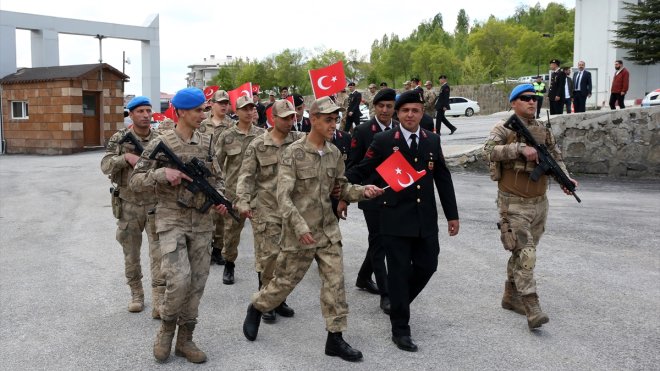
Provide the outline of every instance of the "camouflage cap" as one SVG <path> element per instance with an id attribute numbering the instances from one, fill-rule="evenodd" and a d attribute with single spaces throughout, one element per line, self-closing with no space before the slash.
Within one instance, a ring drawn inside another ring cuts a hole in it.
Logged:
<path id="1" fill-rule="evenodd" d="M 212 102 L 216 102 L 229 101 L 229 97 L 228 93 L 224 90 L 219 90 L 215 92 L 212 98 Z"/>
<path id="2" fill-rule="evenodd" d="M 405 81 L 403 84 L 404 86 L 412 84 L 411 83 L 411 81 Z"/>
<path id="3" fill-rule="evenodd" d="M 318 99 L 313 102 L 309 111 L 310 115 L 319 114 L 328 114 L 340 111 L 342 109 L 335 104 L 335 103 L 330 97 L 326 96 Z"/>
<path id="4" fill-rule="evenodd" d="M 426 87 L 427 86 L 430 85 L 432 85 L 432 82 L 428 80 L 425 82 Z"/>
<path id="5" fill-rule="evenodd" d="M 251 96 L 243 95 L 241 95 L 237 100 L 236 105 L 236 109 L 240 109 L 248 105 L 250 105 L 254 106 L 254 103 Z"/>
<path id="6" fill-rule="evenodd" d="M 372 83 L 371 84 L 370 83 L 368 87 L 369 89 L 373 88 L 377 88 L 376 84 Z"/>
<path id="7" fill-rule="evenodd" d="M 291 115 L 296 113 L 295 109 L 293 105 L 290 101 L 285 99 L 281 99 L 276 101 L 273 105 L 272 111 L 273 115 L 283 118 Z"/>

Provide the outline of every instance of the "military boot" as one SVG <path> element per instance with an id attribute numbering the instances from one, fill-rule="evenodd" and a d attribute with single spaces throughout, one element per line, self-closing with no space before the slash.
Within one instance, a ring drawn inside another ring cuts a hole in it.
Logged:
<path id="1" fill-rule="evenodd" d="M 355 362 L 360 360 L 364 357 L 361 352 L 351 347 L 343 338 L 341 332 L 333 333 L 328 331 L 328 335 L 325 347 L 325 354 L 331 356 L 338 356 L 347 361 Z"/>
<path id="2" fill-rule="evenodd" d="M 234 272 L 235 264 L 236 263 L 227 261 L 225 265 L 223 276 L 223 283 L 227 285 L 235 284 L 234 283 Z"/>
<path id="3" fill-rule="evenodd" d="M 522 315 L 525 315 L 525 306 L 523 305 L 521 297 L 513 281 L 505 281 L 505 287 L 503 296 L 501 304 L 502 308 L 510 310 Z"/>
<path id="4" fill-rule="evenodd" d="M 132 295 L 131 301 L 128 306 L 128 312 L 141 312 L 144 308 L 144 293 L 143 288 L 141 282 L 130 285 L 131 291 L 131 297 Z"/>
<path id="5" fill-rule="evenodd" d="M 528 326 L 530 330 L 541 327 L 545 323 L 549 322 L 549 317 L 541 310 L 537 294 L 533 293 L 534 294 L 530 294 L 522 296 L 522 301 L 524 305 L 528 322 Z"/>
<path id="6" fill-rule="evenodd" d="M 244 335 L 248 340 L 253 341 L 255 340 L 258 334 L 262 313 L 253 306 L 253 304 L 250 304 L 247 309 L 247 314 L 243 326 L 243 331 Z"/>
<path id="7" fill-rule="evenodd" d="M 286 300 L 279 305 L 279 306 L 275 308 L 275 312 L 283 317 L 293 317 L 295 313 L 294 309 L 287 305 Z"/>
<path id="8" fill-rule="evenodd" d="M 186 358 L 189 362 L 196 363 L 204 363 L 207 359 L 206 354 L 198 348 L 192 340 L 195 327 L 195 323 L 189 322 L 178 326 L 177 338 L 175 348 L 175 355 Z"/>
<path id="9" fill-rule="evenodd" d="M 217 248 L 214 243 L 214 245 L 212 250 L 211 263 L 214 263 L 218 265 L 224 265 L 226 262 L 222 256 L 221 251 L 221 249 Z"/>
<path id="10" fill-rule="evenodd" d="M 161 323 L 161 326 L 156 338 L 153 348 L 153 352 L 154 356 L 158 361 L 162 362 L 166 360 L 170 355 L 172 342 L 174 337 L 174 333 L 176 329 L 176 320 L 167 321 L 163 320 Z"/>
<path id="11" fill-rule="evenodd" d="M 153 319 L 160 319 L 160 307 L 162 303 L 164 298 L 164 294 L 166 287 L 164 286 L 158 286 L 152 289 L 152 314 L 151 314 Z"/>

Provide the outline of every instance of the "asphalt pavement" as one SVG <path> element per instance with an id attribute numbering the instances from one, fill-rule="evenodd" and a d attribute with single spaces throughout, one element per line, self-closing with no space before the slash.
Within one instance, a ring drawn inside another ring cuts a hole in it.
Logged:
<path id="1" fill-rule="evenodd" d="M 287 301 L 297 311 L 294 318 L 278 318 L 277 324 L 262 324 L 257 341 L 249 342 L 243 336 L 241 328 L 250 297 L 258 285 L 254 271 L 251 229 L 248 222 L 242 234 L 234 286 L 222 285 L 222 267 L 213 265 L 201 306 L 195 341 L 210 358 L 204 365 L 193 365 L 172 353 L 168 363 L 160 365 L 153 360 L 152 345 L 160 322 L 151 319 L 150 291 L 146 296 L 147 307 L 141 314 L 128 313 L 129 290 L 123 276 L 123 255 L 115 237 L 115 224 L 110 207 L 109 180 L 100 172 L 101 151 L 64 156 L 0 155 L 0 367 L 5 370 L 148 370 L 216 369 L 237 370 L 359 370 L 530 369 L 657 370 L 660 359 L 660 181 L 579 178 L 581 204 L 560 192 L 555 183 L 549 191 L 550 211 L 545 234 L 538 247 L 536 274 L 541 305 L 551 320 L 538 331 L 529 331 L 524 317 L 499 307 L 508 255 L 500 245 L 495 202 L 496 186 L 485 173 L 453 172 L 461 222 L 460 235 L 448 238 L 445 221 L 440 217 L 440 263 L 437 272 L 412 307 L 412 335 L 420 349 L 416 354 L 398 350 L 390 339 L 389 319 L 378 309 L 378 298 L 353 286 L 366 249 L 367 229 L 360 210 L 351 205 L 348 220 L 340 222 L 343 235 L 345 282 L 350 312 L 345 339 L 364 354 L 363 362 L 352 364 L 323 354 L 326 334 L 319 304 L 320 283 L 315 263 Z M 453 136 L 443 136 L 444 143 L 467 144 L 480 133 L 471 126 L 491 126 L 496 122 L 485 117 L 480 124 L 454 119 L 459 129 Z M 149 287 L 146 247 L 142 254 L 145 287 Z"/>

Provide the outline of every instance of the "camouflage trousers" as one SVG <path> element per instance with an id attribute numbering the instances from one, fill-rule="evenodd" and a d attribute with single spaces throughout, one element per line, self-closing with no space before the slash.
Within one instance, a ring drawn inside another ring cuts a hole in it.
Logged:
<path id="1" fill-rule="evenodd" d="M 261 274 L 261 287 L 267 286 L 273 277 L 278 255 L 280 252 L 280 239 L 282 231 L 282 225 L 278 223 L 268 222 L 260 222 L 254 217 L 251 221 L 254 237 L 255 271 Z"/>
<path id="2" fill-rule="evenodd" d="M 507 264 L 507 279 L 513 281 L 521 295 L 536 293 L 536 282 L 533 274 L 536 261 L 536 248 L 544 231 L 548 210 L 548 201 L 546 195 L 530 198 L 523 198 L 499 191 L 497 202 L 501 220 L 501 224 L 508 222 L 513 234 L 515 245 Z"/>
<path id="3" fill-rule="evenodd" d="M 161 274 L 161 256 L 159 248 L 155 225 L 155 220 L 153 212 L 155 205 L 147 205 L 141 206 L 122 199 L 122 209 L 120 217 L 117 222 L 116 240 L 119 242 L 123 249 L 125 264 L 125 275 L 129 286 L 139 284 L 143 276 L 142 274 L 140 258 L 140 251 L 142 243 L 142 232 L 146 231 L 149 247 L 150 266 L 152 287 L 164 285 L 164 280 Z"/>
<path id="4" fill-rule="evenodd" d="M 257 293 L 253 295 L 252 302 L 255 308 L 262 312 L 266 312 L 274 309 L 287 298 L 309 269 L 313 260 L 316 260 L 321 281 L 321 311 L 324 318 L 327 331 L 332 332 L 341 332 L 347 329 L 347 321 L 348 307 L 345 294 L 343 268 L 343 256 L 341 243 L 331 244 L 327 237 L 323 237 L 326 241 L 319 241 L 317 248 L 288 251 L 282 250 L 277 257 L 273 279 Z"/>
<path id="5" fill-rule="evenodd" d="M 215 229 L 213 233 L 213 243 L 215 247 L 221 250 L 223 249 L 224 243 L 223 237 L 224 233 L 224 225 L 225 217 L 219 214 L 212 210 L 212 214 L 214 225 L 215 225 Z"/>
<path id="6" fill-rule="evenodd" d="M 238 253 L 238 246 L 240 242 L 240 235 L 243 229 L 245 222 L 245 218 L 239 216 L 240 222 L 236 222 L 232 217 L 227 217 L 224 221 L 223 241 L 224 245 L 222 251 L 222 255 L 225 260 L 229 262 L 233 262 L 237 259 Z"/>
<path id="7" fill-rule="evenodd" d="M 160 315 L 163 320 L 173 320 L 178 319 L 179 324 L 191 322 L 196 322 L 200 301 L 203 295 L 210 268 L 212 231 L 204 232 L 191 232 L 179 227 L 158 233 L 160 246 L 162 254 L 162 269 L 166 282 L 166 289 L 163 303 L 160 309 Z"/>

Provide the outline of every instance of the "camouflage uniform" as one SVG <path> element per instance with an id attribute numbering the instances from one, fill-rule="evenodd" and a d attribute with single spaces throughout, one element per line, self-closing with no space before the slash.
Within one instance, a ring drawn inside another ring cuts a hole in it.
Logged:
<path id="1" fill-rule="evenodd" d="M 254 308 L 263 313 L 274 309 L 285 299 L 305 275 L 313 260 L 317 261 L 318 267 L 322 282 L 321 291 L 321 308 L 327 330 L 332 333 L 341 332 L 346 329 L 348 308 L 345 297 L 341 237 L 337 219 L 332 210 L 330 194 L 335 185 L 339 185 L 341 189 L 340 198 L 352 202 L 363 200 L 364 186 L 350 185 L 344 176 L 344 163 L 342 155 L 338 149 L 330 143 L 326 142 L 321 155 L 304 137 L 290 145 L 284 152 L 279 165 L 277 183 L 277 199 L 283 227 L 280 243 L 281 251 L 277 258 L 274 275 L 269 284 L 253 296 L 252 301 Z M 302 245 L 298 238 L 310 232 L 317 243 L 312 245 Z"/>
<path id="2" fill-rule="evenodd" d="M 437 95 L 433 89 L 425 89 L 423 93 L 424 101 L 424 107 L 425 113 L 432 117 L 434 117 L 436 112 L 435 107 L 435 102 L 437 98 Z"/>
<path id="3" fill-rule="evenodd" d="M 207 159 L 210 136 L 194 131 L 190 142 L 184 142 L 173 129 L 165 132 L 146 147 L 130 179 L 130 187 L 137 192 L 155 188 L 157 197 L 156 214 L 156 225 L 162 256 L 162 271 L 166 280 L 166 290 L 163 304 L 160 313 L 163 321 L 178 320 L 179 325 L 196 322 L 200 300 L 203 294 L 210 267 L 212 232 L 214 228 L 213 219 L 210 211 L 202 214 L 197 209 L 202 206 L 206 198 L 202 193 L 193 194 L 182 185 L 172 186 L 166 179 L 164 166 L 169 166 L 168 162 L 152 160 L 148 158 L 158 143 L 162 141 L 183 161 L 187 162 L 193 157 L 203 160 L 212 173 L 217 174 L 215 165 Z M 221 190 L 219 179 L 211 176 L 207 180 Z"/>
<path id="4" fill-rule="evenodd" d="M 515 286 L 522 296 L 536 293 L 536 284 L 533 274 L 536 258 L 536 247 L 544 231 L 548 208 L 546 193 L 548 182 L 547 176 L 543 175 L 536 183 L 528 177 L 536 166 L 536 162 L 527 162 L 521 153 L 525 145 L 524 138 L 518 138 L 516 132 L 503 126 L 506 120 L 501 120 L 492 129 L 484 149 L 485 159 L 490 162 L 491 178 L 498 181 L 498 197 L 497 202 L 500 215 L 500 222 L 503 243 L 513 250 L 507 266 L 507 282 L 515 282 Z M 551 131 L 535 120 L 519 117 L 525 124 L 538 143 L 545 143 L 550 153 L 567 175 L 568 173 L 562 160 L 562 156 Z"/>
<path id="5" fill-rule="evenodd" d="M 230 128 L 222 132 L 218 137 L 215 147 L 216 158 L 224 176 L 227 198 L 234 203 L 236 199 L 236 188 L 244 153 L 249 143 L 259 135 L 263 133 L 264 129 L 251 124 L 248 134 L 242 133 L 236 125 L 235 125 Z M 225 220 L 223 233 L 224 247 L 222 252 L 224 259 L 228 262 L 234 262 L 238 255 L 238 246 L 240 242 L 240 234 L 244 226 L 245 219 L 240 217 L 240 222 L 237 222 L 232 218 Z"/>
<path id="6" fill-rule="evenodd" d="M 369 119 L 373 118 L 375 115 L 375 107 L 373 103 L 373 100 L 377 92 L 376 90 L 373 94 L 372 94 L 368 88 L 364 93 L 363 96 L 364 101 L 365 99 L 365 104 L 368 106 L 369 110 Z"/>
<path id="7" fill-rule="evenodd" d="M 337 94 L 336 101 L 336 105 L 340 107 L 341 108 L 342 116 L 341 123 L 340 127 L 344 128 L 347 116 L 348 100 L 348 96 L 345 92 L 341 92 Z"/>
<path id="8" fill-rule="evenodd" d="M 211 147 L 215 149 L 220 134 L 229 128 L 235 125 L 235 121 L 231 119 L 227 114 L 219 124 L 215 124 L 212 119 L 213 115 L 202 122 L 198 131 L 209 135 L 213 134 Z M 213 244 L 216 249 L 222 250 L 224 245 L 223 240 L 224 227 L 225 223 L 224 222 L 225 218 L 214 211 L 212 211 L 215 228 L 213 236 Z"/>
<path id="9" fill-rule="evenodd" d="M 255 208 L 255 213 L 251 221 L 254 235 L 255 267 L 257 272 L 261 274 L 261 286 L 266 286 L 272 280 L 276 258 L 280 251 L 279 243 L 281 234 L 282 222 L 278 209 L 278 205 L 276 196 L 277 186 L 278 163 L 284 150 L 292 143 L 306 134 L 298 132 L 290 132 L 282 144 L 278 145 L 273 141 L 270 132 L 266 132 L 253 140 L 246 149 L 238 179 L 236 208 L 241 213 Z"/>
<path id="10" fill-rule="evenodd" d="M 120 145 L 116 143 L 130 131 L 145 146 L 156 137 L 157 133 L 152 130 L 148 137 L 142 138 L 131 129 L 122 129 L 113 135 L 109 140 L 101 165 L 102 172 L 109 176 L 119 194 L 120 209 L 117 224 L 116 240 L 122 245 L 125 259 L 125 274 L 128 284 L 132 290 L 142 291 L 142 274 L 140 260 L 140 250 L 142 242 L 142 231 L 146 231 L 149 244 L 149 249 L 152 289 L 152 296 L 156 304 L 159 294 L 159 288 L 166 284 L 160 272 L 161 256 L 158 246 L 158 240 L 155 230 L 153 211 L 156 201 L 156 196 L 153 189 L 145 189 L 138 192 L 133 191 L 127 186 L 133 169 L 124 158 L 125 153 L 135 153 L 134 145 L 127 141 Z"/>

